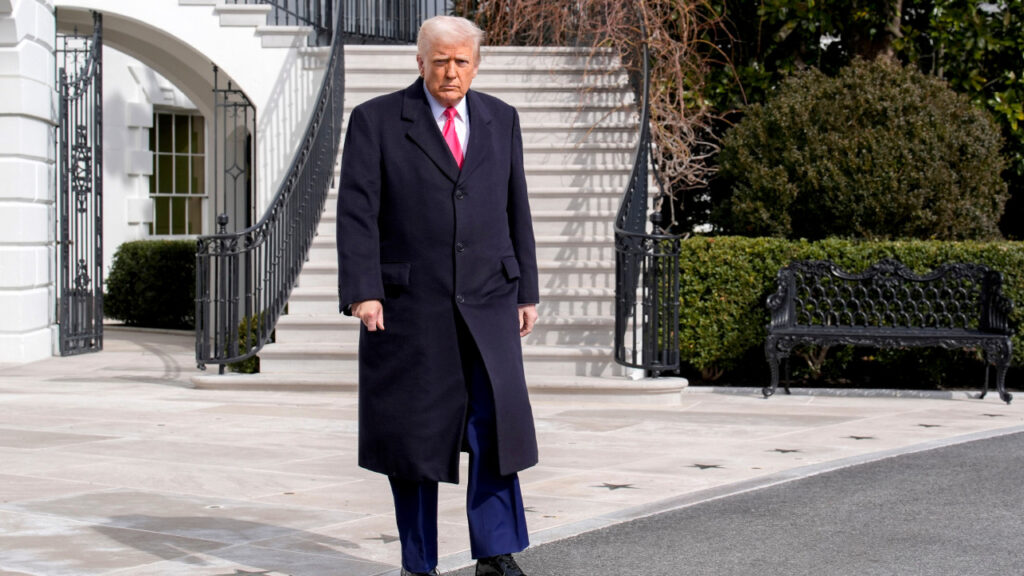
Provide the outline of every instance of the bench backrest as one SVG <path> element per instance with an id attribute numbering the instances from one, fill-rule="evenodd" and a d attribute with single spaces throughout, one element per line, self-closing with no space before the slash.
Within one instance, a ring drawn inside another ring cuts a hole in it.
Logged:
<path id="1" fill-rule="evenodd" d="M 796 261 L 780 270 L 777 278 L 778 290 L 767 299 L 771 313 L 771 327 L 819 326 L 870 327 L 903 327 L 976 330 L 984 332 L 1009 333 L 1008 316 L 1013 304 L 1001 293 L 1002 277 L 999 272 L 980 264 L 958 263 L 946 264 L 925 275 L 917 275 L 897 260 L 885 258 L 858 275 L 845 272 L 829 261 Z"/>

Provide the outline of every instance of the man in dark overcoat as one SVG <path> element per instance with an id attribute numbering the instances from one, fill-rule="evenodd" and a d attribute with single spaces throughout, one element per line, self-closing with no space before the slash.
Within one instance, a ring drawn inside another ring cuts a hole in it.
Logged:
<path id="1" fill-rule="evenodd" d="M 520 339 L 533 329 L 539 297 L 535 247 L 525 179 L 519 119 L 516 110 L 498 99 L 469 89 L 480 62 L 481 30 L 466 19 L 442 16 L 425 21 L 419 32 L 417 62 L 421 77 L 404 90 L 373 99 L 355 108 L 350 116 L 342 160 L 337 227 L 341 311 L 361 319 L 359 351 L 359 465 L 390 477 L 402 550 L 402 574 L 437 574 L 437 482 L 458 482 L 460 450 L 469 451 L 467 508 L 473 557 L 478 559 L 476 575 L 520 576 L 522 572 L 511 555 L 527 547 L 528 539 L 517 473 L 537 463 L 537 443 L 524 374 Z"/>

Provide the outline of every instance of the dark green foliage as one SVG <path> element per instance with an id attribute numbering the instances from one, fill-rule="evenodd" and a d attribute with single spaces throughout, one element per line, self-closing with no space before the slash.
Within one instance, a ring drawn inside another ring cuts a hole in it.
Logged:
<path id="1" fill-rule="evenodd" d="M 247 351 L 258 345 L 259 341 L 260 324 L 264 321 L 264 314 L 258 314 L 246 318 L 241 321 L 239 325 L 238 337 L 239 341 L 239 353 Z M 259 356 L 255 355 L 244 360 L 227 365 L 230 371 L 247 374 L 260 373 L 260 360 Z"/>
<path id="2" fill-rule="evenodd" d="M 923 273 L 948 262 L 972 262 L 984 264 L 1002 272 L 1004 279 L 1003 291 L 1015 304 L 1010 323 L 1018 332 L 1013 339 L 1015 365 L 1024 365 L 1024 342 L 1019 331 L 1024 324 L 1024 242 L 958 242 L 918 241 L 870 242 L 834 239 L 815 242 L 765 238 L 723 237 L 696 237 L 683 241 L 680 256 L 680 340 L 681 360 L 709 380 L 724 372 L 741 369 L 766 382 L 768 370 L 763 351 L 769 317 L 765 304 L 766 297 L 774 291 L 777 271 L 792 260 L 829 259 L 849 271 L 858 272 L 883 258 L 892 257 L 901 260 L 917 273 Z M 823 369 L 826 376 L 854 378 L 848 367 L 854 359 L 868 356 L 877 365 L 907 369 L 917 365 L 922 378 L 959 358 L 970 357 L 969 353 L 950 353 L 930 350 L 876 351 L 856 355 L 838 350 L 831 351 Z M 939 364 L 937 358 L 948 358 L 947 364 Z"/>
<path id="3" fill-rule="evenodd" d="M 732 184 L 730 195 L 715 212 L 715 227 L 727 233 L 818 239 L 831 236 L 883 239 L 888 238 L 986 239 L 999 238 L 998 224 L 1006 198 L 1006 185 L 1000 176 L 1005 164 L 1000 154 L 1001 137 L 994 123 L 980 110 L 938 80 L 890 63 L 857 61 L 832 78 L 812 69 L 798 73 L 782 84 L 769 103 L 752 106 L 743 121 L 726 134 L 720 159 L 723 178 Z"/>
<path id="4" fill-rule="evenodd" d="M 157 328 L 186 329 L 194 328 L 195 312 L 195 242 L 187 240 L 147 240 L 123 243 L 117 250 L 106 282 L 107 291 L 104 297 L 104 312 L 107 317 L 122 320 L 126 325 Z"/>
<path id="5" fill-rule="evenodd" d="M 735 123 L 741 114 L 731 114 L 748 104 L 763 103 L 772 95 L 787 74 L 810 66 L 832 76 L 854 59 L 891 58 L 945 81 L 977 106 L 990 112 L 1002 130 L 1009 167 L 1004 173 L 1012 196 L 1000 225 L 1004 236 L 1024 240 L 1024 57 L 1024 0 L 979 3 L 956 0 L 904 0 L 900 2 L 807 2 L 803 0 L 737 0 L 724 4 L 727 33 L 706 33 L 708 45 L 728 56 L 708 74 L 704 95 Z"/>

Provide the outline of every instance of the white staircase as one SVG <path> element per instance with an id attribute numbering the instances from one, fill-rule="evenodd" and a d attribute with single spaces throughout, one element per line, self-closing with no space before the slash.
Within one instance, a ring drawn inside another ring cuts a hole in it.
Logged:
<path id="1" fill-rule="evenodd" d="M 578 399 L 590 395 L 618 394 L 626 401 L 676 402 L 685 379 L 631 380 L 613 359 L 614 300 L 615 271 L 613 233 L 614 217 L 631 171 L 637 132 L 637 115 L 626 76 L 615 57 L 574 49 L 501 48 L 484 48 L 482 64 L 472 87 L 498 97 L 519 109 L 523 134 L 526 171 L 539 261 L 541 298 L 539 323 L 523 343 L 528 385 L 533 393 L 562 394 Z M 278 381 L 299 386 L 356 386 L 358 322 L 338 313 L 335 217 L 337 194 L 332 192 L 310 255 L 276 330 L 276 342 L 261 350 L 261 375 L 250 381 L 255 387 Z M 415 46 L 346 46 L 346 113 L 371 97 L 407 87 L 416 77 Z M 211 378 L 199 378 L 197 385 L 212 385 Z"/>

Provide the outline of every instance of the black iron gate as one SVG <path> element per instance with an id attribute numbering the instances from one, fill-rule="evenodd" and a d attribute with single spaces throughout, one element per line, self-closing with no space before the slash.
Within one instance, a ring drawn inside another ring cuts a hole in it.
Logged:
<path id="1" fill-rule="evenodd" d="M 57 85 L 59 96 L 59 122 L 57 130 L 57 268 L 59 276 L 57 284 L 57 321 L 59 325 L 59 349 L 62 356 L 102 350 L 103 336 L 102 187 L 102 15 L 94 13 L 94 29 L 91 34 L 57 34 Z"/>

